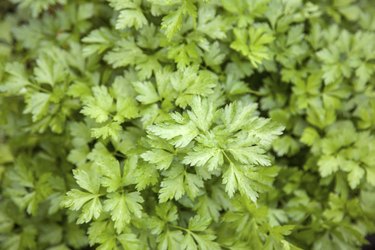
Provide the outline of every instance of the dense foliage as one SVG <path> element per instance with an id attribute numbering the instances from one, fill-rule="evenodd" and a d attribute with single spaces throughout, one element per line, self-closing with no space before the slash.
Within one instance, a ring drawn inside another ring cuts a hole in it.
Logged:
<path id="1" fill-rule="evenodd" d="M 121 249 L 204 250 L 227 249 L 285 249 L 345 250 L 358 249 L 365 243 L 365 236 L 375 230 L 375 5 L 371 0 L 27 0 L 0 0 L 0 249 L 11 250 Z"/>

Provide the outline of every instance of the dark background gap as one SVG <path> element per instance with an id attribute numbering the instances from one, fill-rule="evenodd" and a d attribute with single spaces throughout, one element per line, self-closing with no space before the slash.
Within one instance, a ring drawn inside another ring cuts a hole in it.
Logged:
<path id="1" fill-rule="evenodd" d="M 366 237 L 369 242 L 368 245 L 363 246 L 362 250 L 375 250 L 375 234 L 373 235 L 369 235 L 371 236 Z"/>

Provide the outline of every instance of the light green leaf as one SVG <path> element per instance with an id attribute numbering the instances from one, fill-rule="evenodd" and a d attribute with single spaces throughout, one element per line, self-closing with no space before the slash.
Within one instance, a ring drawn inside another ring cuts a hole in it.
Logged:
<path id="1" fill-rule="evenodd" d="M 84 108 L 80 112 L 87 116 L 96 120 L 96 122 L 101 123 L 107 121 L 109 117 L 111 110 L 112 112 L 113 99 L 109 93 L 108 94 L 108 89 L 104 86 L 96 86 L 92 88 L 93 93 L 93 97 L 87 97 L 84 101 Z"/>
<path id="2" fill-rule="evenodd" d="M 82 209 L 82 211 L 77 221 L 78 224 L 86 223 L 90 222 L 93 218 L 97 219 L 100 215 L 102 211 L 102 205 L 98 195 L 85 192 L 76 189 L 72 189 L 72 190 L 68 192 L 66 197 L 63 203 L 64 206 L 76 211 Z"/>
<path id="3" fill-rule="evenodd" d="M 162 233 L 160 237 L 158 239 L 158 249 L 163 250 L 175 249 L 179 249 L 181 247 L 181 243 L 183 239 L 183 235 L 180 230 L 169 231 L 171 230 L 166 230 L 166 231 Z"/>
<path id="4" fill-rule="evenodd" d="M 25 70 L 24 65 L 18 62 L 14 62 L 12 63 L 6 64 L 5 68 L 5 72 L 9 74 L 8 78 L 0 85 L 0 92 L 5 92 L 11 94 L 20 94 L 22 89 L 23 88 L 32 83 L 30 83 Z"/>
<path id="5" fill-rule="evenodd" d="M 120 243 L 124 250 L 130 250 L 139 249 L 143 249 L 145 244 L 139 239 L 137 237 L 135 234 L 127 233 L 126 234 L 122 234 L 118 236 L 117 235 L 117 239 Z"/>
<path id="6" fill-rule="evenodd" d="M 48 56 L 44 54 L 38 58 L 36 62 L 37 66 L 34 70 L 35 78 L 38 83 L 44 83 L 49 84 L 53 87 L 56 83 L 64 81 L 66 77 L 65 70 L 62 64 L 53 60 Z"/>
<path id="7" fill-rule="evenodd" d="M 199 134 L 198 130 L 195 125 L 191 121 L 186 123 L 179 114 L 176 113 L 171 115 L 177 123 L 173 122 L 167 122 L 160 124 L 148 126 L 148 130 L 149 132 L 164 139 L 169 140 L 177 148 L 181 147 L 185 147 Z"/>
<path id="8" fill-rule="evenodd" d="M 36 92 L 30 95 L 26 100 L 27 105 L 24 111 L 26 113 L 31 113 L 33 121 L 37 121 L 47 114 L 49 105 L 50 94 L 46 93 L 38 92 Z"/>
<path id="9" fill-rule="evenodd" d="M 106 139 L 109 137 L 110 137 L 115 140 L 118 140 L 119 136 L 119 134 L 122 129 L 119 123 L 117 122 L 112 122 L 100 127 L 91 129 L 91 136 L 95 137 L 96 138 L 100 138 Z"/>
<path id="10" fill-rule="evenodd" d="M 134 192 L 130 193 L 121 194 L 117 193 L 113 193 L 108 195 L 108 199 L 104 201 L 104 210 L 111 214 L 111 218 L 115 224 L 116 232 L 119 234 L 125 230 L 126 225 L 130 223 L 132 217 L 140 218 L 142 215 L 142 206 L 140 205 L 143 201 L 143 199 L 138 192 Z"/>
<path id="11" fill-rule="evenodd" d="M 357 165 L 352 169 L 348 175 L 348 179 L 350 187 L 353 189 L 355 189 L 360 183 L 365 173 L 365 169 L 364 171 L 360 166 Z"/>
<path id="12" fill-rule="evenodd" d="M 78 169 L 74 169 L 73 172 L 74 177 L 80 187 L 88 191 L 93 194 L 97 194 L 99 193 L 100 183 L 100 177 L 97 172 L 93 169 L 88 170 Z"/>
<path id="13" fill-rule="evenodd" d="M 199 232 L 204 232 L 208 227 L 210 225 L 211 221 L 209 217 L 202 217 L 198 215 L 193 217 L 189 220 L 189 224 L 188 226 L 189 230 Z"/>
<path id="14" fill-rule="evenodd" d="M 175 166 L 175 167 L 167 171 L 165 175 L 167 176 L 164 179 L 160 184 L 161 188 L 159 191 L 159 202 L 165 202 L 171 199 L 179 200 L 185 193 L 184 182 L 184 169 L 181 167 Z"/>
<path id="15" fill-rule="evenodd" d="M 209 171 L 212 171 L 216 169 L 222 165 L 224 161 L 223 155 L 220 149 L 215 148 L 211 148 L 195 147 L 194 150 L 187 153 L 182 162 L 182 163 L 192 165 L 190 166 L 194 166 L 201 167 L 206 166 Z"/>
<path id="16" fill-rule="evenodd" d="M 134 27 L 135 29 L 139 29 L 148 24 L 147 20 L 140 9 L 136 8 L 138 9 L 127 9 L 121 10 L 116 23 L 116 29 L 124 29 L 128 27 Z"/>
<path id="17" fill-rule="evenodd" d="M 339 165 L 339 161 L 336 157 L 327 155 L 323 155 L 319 160 L 318 163 L 317 163 L 319 167 L 319 171 L 322 177 L 326 177 L 338 171 Z"/>
<path id="18" fill-rule="evenodd" d="M 192 199 L 193 199 L 198 196 L 200 192 L 204 186 L 204 183 L 201 177 L 198 175 L 187 173 L 185 173 L 184 186 L 184 188 L 188 196 Z"/>
<path id="19" fill-rule="evenodd" d="M 165 170 L 169 168 L 173 160 L 174 156 L 173 154 L 164 150 L 160 149 L 153 149 L 151 150 L 146 152 L 141 155 L 142 158 L 146 161 L 152 164 L 155 164 L 157 169 L 161 170 Z"/>
<path id="20" fill-rule="evenodd" d="M 151 82 L 145 81 L 147 82 L 138 82 L 134 83 L 134 88 L 138 94 L 139 95 L 135 98 L 142 103 L 147 104 L 151 104 L 159 101 L 161 99 L 160 98 L 154 86 Z"/>
<path id="21" fill-rule="evenodd" d="M 165 32 L 168 39 L 171 39 L 174 35 L 174 34 L 180 30 L 182 24 L 183 16 L 182 8 L 179 9 L 175 11 L 174 11 L 163 17 L 161 26 L 162 28 Z"/>

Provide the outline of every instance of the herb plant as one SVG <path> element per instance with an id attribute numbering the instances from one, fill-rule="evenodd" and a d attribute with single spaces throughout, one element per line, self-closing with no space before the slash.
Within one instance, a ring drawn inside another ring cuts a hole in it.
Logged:
<path id="1" fill-rule="evenodd" d="M 346 250 L 359 249 L 366 243 L 365 236 L 375 231 L 375 8 L 372 0 L 34 0 L 0 0 L 0 250 L 44 249 L 51 250 L 84 249 L 114 250 L 118 249 L 205 250 L 230 249 L 279 250 L 308 249 Z"/>

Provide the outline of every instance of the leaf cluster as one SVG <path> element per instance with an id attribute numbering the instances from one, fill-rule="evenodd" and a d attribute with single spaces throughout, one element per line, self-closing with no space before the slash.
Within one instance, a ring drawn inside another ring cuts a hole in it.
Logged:
<path id="1" fill-rule="evenodd" d="M 131 250 L 155 249 L 166 250 L 267 249 L 271 250 L 320 249 L 354 250 L 366 243 L 366 235 L 375 232 L 375 135 L 375 8 L 371 0 L 125 0 L 3 0 L 0 7 L 0 249 L 19 250 L 33 249 L 62 250 L 72 249 Z"/>

